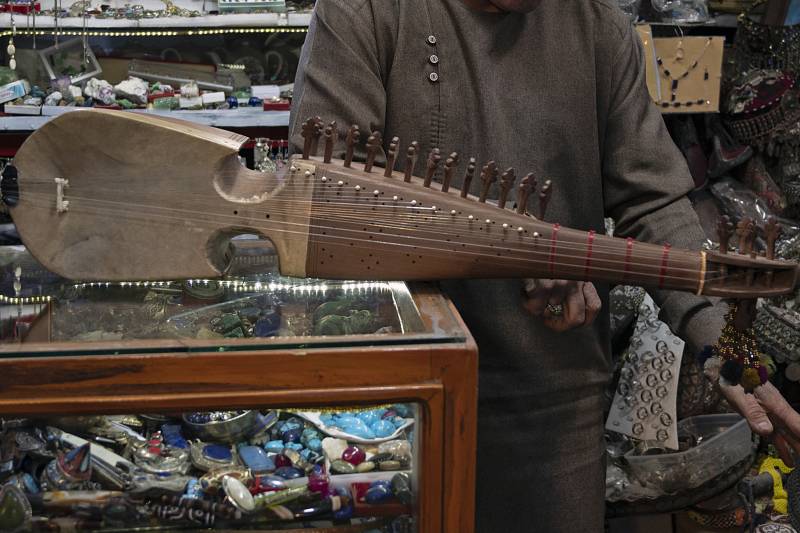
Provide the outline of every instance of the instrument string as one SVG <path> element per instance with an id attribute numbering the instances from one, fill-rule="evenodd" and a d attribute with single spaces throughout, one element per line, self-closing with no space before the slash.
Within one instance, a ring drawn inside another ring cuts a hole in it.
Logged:
<path id="1" fill-rule="evenodd" d="M 454 220 L 449 213 L 435 213 L 430 209 L 408 206 L 402 207 L 384 206 L 391 209 L 405 211 L 399 215 L 372 211 L 373 205 L 354 204 L 358 209 L 340 208 L 338 203 L 332 204 L 308 200 L 283 202 L 284 198 L 280 198 L 281 202 L 275 204 L 273 209 L 256 209 L 248 204 L 235 206 L 230 215 L 218 213 L 217 216 L 231 218 L 230 222 L 242 225 L 252 224 L 253 220 L 243 220 L 241 216 L 232 212 L 242 210 L 250 214 L 291 217 L 299 219 L 302 226 L 307 226 L 307 214 L 300 208 L 311 206 L 314 218 L 324 218 L 329 220 L 355 223 L 372 228 L 412 231 L 417 234 L 429 233 L 438 236 L 450 237 L 457 239 L 466 236 L 464 232 L 469 232 L 469 237 L 478 244 L 486 243 L 493 244 L 497 242 L 497 234 L 487 230 L 475 230 L 475 227 L 482 227 L 485 221 L 478 218 L 470 222 L 463 215 Z M 135 206 L 143 209 L 174 210 L 189 214 L 209 214 L 211 208 L 219 209 L 220 198 L 210 204 L 208 209 L 178 209 L 160 205 L 135 203 L 132 198 L 120 201 L 82 197 L 72 194 L 71 201 L 103 202 L 123 206 Z M 637 243 L 640 248 L 637 254 L 638 258 L 656 260 L 661 258 L 664 249 L 655 245 L 655 249 L 649 250 L 650 245 L 640 246 L 645 243 Z M 624 242 L 606 244 L 599 239 L 593 243 L 593 254 L 605 252 L 618 254 Z M 561 250 L 586 251 L 584 243 L 559 242 L 555 245 Z M 528 225 L 537 223 L 543 225 L 542 231 L 552 228 L 552 225 L 522 215 L 518 223 Z M 28 190 L 26 196 L 35 196 L 39 194 Z M 415 235 L 397 236 L 415 240 Z M 516 232 L 516 227 L 509 227 L 507 233 Z M 44 194 L 48 199 L 54 197 L 50 192 Z M 541 234 L 540 241 L 550 241 Z M 327 226 L 318 226 L 333 230 L 338 228 Z M 501 227 L 497 227 L 496 232 L 504 231 Z M 507 210 L 504 214 L 516 215 Z"/>
<path id="2" fill-rule="evenodd" d="M 551 261 L 540 259 L 503 255 L 500 259 L 496 253 L 483 253 L 470 250 L 422 245 L 417 239 L 413 244 L 408 244 L 344 236 L 329 236 L 322 240 L 318 234 L 313 233 L 309 235 L 305 229 L 307 224 L 294 224 L 301 227 L 301 231 L 295 231 L 272 227 L 262 223 L 253 226 L 257 230 L 265 229 L 267 234 L 278 232 L 291 238 L 309 238 L 312 242 L 322 245 L 331 244 L 330 239 L 339 240 L 359 249 L 372 250 L 378 245 L 401 246 L 415 250 L 422 250 L 441 254 L 446 257 L 450 257 L 454 254 L 479 258 L 483 257 L 508 262 L 537 265 L 544 272 L 549 266 Z M 173 215 L 147 214 L 132 209 L 125 203 L 121 203 L 121 208 L 93 208 L 86 211 L 95 214 L 102 214 L 104 209 L 109 218 L 137 219 L 144 223 L 154 223 L 153 218 L 178 222 L 192 222 L 217 229 L 220 225 L 214 220 Z M 688 272 L 689 277 L 668 275 L 663 276 L 659 273 L 634 271 L 629 273 L 629 277 L 636 278 L 675 280 L 694 282 L 699 270 L 676 268 L 671 270 Z M 549 245 L 545 250 L 514 250 L 513 252 L 536 256 L 550 257 Z M 598 265 L 592 267 L 592 272 L 607 272 L 619 275 L 619 268 L 605 268 Z M 718 276 L 718 271 L 713 270 L 708 272 L 709 276 L 706 281 L 722 279 L 726 276 Z M 579 268 L 580 264 L 573 264 L 555 261 L 554 266 Z M 566 259 L 572 258 L 582 260 L 585 256 L 571 256 L 562 253 L 559 258 Z M 641 263 L 632 264 L 652 268 L 652 264 Z M 84 210 L 70 205 L 70 210 Z M 50 202 L 44 208 L 52 208 Z M 611 264 L 622 262 L 611 260 Z M 433 240 L 434 245 L 442 242 Z M 329 229 L 339 229 L 329 227 L 323 226 Z"/>

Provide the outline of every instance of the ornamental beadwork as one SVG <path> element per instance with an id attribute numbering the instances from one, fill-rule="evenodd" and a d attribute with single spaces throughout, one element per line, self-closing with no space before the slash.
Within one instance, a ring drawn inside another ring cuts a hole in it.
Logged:
<path id="1" fill-rule="evenodd" d="M 734 324 L 737 306 L 733 305 L 726 316 L 726 324 L 718 341 L 714 348 L 715 354 L 722 359 L 723 363 L 720 369 L 720 376 L 727 384 L 734 385 L 741 384 L 746 392 L 752 392 L 757 387 L 766 383 L 769 378 L 768 366 L 760 354 L 752 327 L 745 330 L 738 330 Z"/>

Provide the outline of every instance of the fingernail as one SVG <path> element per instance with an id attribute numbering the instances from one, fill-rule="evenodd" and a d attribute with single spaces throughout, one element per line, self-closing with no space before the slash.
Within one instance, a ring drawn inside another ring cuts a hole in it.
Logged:
<path id="1" fill-rule="evenodd" d="M 766 422 L 762 422 L 757 424 L 757 429 L 761 431 L 767 432 L 771 430 L 772 429 L 770 424 Z"/>

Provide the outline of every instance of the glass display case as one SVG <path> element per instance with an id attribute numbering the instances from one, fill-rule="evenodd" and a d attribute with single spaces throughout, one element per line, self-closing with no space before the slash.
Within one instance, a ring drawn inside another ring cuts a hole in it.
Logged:
<path id="1" fill-rule="evenodd" d="M 474 343 L 449 302 L 431 285 L 286 279 L 276 272 L 276 257 L 268 243 L 244 237 L 230 243 L 231 268 L 223 279 L 149 282 L 83 283 L 63 279 L 44 270 L 21 246 L 0 248 L 0 531 L 14 531 L 304 530 L 337 531 L 472 531 L 477 361 Z"/>

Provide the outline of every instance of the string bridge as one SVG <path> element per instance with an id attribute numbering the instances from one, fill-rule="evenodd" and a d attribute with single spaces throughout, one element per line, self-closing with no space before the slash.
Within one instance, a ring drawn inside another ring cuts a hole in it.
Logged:
<path id="1" fill-rule="evenodd" d="M 62 178 L 53 178 L 56 185 L 56 209 L 57 213 L 63 213 L 68 211 L 69 205 L 69 201 L 65 199 L 65 195 L 64 193 L 65 189 L 69 187 L 69 180 Z"/>

